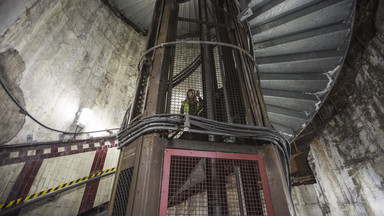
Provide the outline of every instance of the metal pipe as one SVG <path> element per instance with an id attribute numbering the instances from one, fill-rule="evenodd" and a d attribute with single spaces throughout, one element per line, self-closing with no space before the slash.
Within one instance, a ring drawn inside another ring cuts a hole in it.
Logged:
<path id="1" fill-rule="evenodd" d="M 239 206 L 240 211 L 240 215 L 247 215 L 246 207 L 245 203 L 245 199 L 243 185 L 241 176 L 240 167 L 239 166 L 235 166 L 233 167 L 236 179 L 236 185 L 238 194 Z"/>
<path id="2" fill-rule="evenodd" d="M 63 144 L 68 145 L 77 143 L 92 142 L 111 139 L 115 139 L 118 137 L 115 135 L 110 135 L 112 136 L 107 136 L 99 137 L 91 139 L 86 139 L 69 141 L 65 142 L 58 141 L 50 142 L 46 142 L 31 144 L 33 143 L 27 144 L 9 144 L 0 146 L 0 151 L 8 149 L 13 149 L 29 147 L 33 147 L 35 148 L 39 146 L 50 145 L 56 145 Z"/>
<path id="3" fill-rule="evenodd" d="M 174 75 L 173 77 L 174 72 L 174 68 L 175 56 L 176 47 L 172 47 L 171 56 L 171 60 L 169 72 L 168 79 L 168 88 L 166 102 L 166 113 L 170 113 L 171 111 L 171 101 L 172 95 L 173 81 Z"/>
<path id="4" fill-rule="evenodd" d="M 232 111 L 232 107 L 230 106 L 227 85 L 227 81 L 226 76 L 225 69 L 223 61 L 222 52 L 222 48 L 220 47 L 218 47 L 219 53 L 220 69 L 221 67 L 220 73 L 222 81 L 223 90 L 224 96 L 224 102 L 226 111 L 227 121 L 229 123 L 233 123 Z"/>
<path id="5" fill-rule="evenodd" d="M 199 45 L 200 44 L 215 45 L 229 47 L 238 50 L 243 53 L 255 64 L 255 62 L 252 55 L 249 52 L 242 48 L 232 44 L 219 42 L 211 41 L 173 41 L 171 42 L 165 42 L 152 47 L 153 48 L 148 49 L 141 57 L 139 61 L 138 67 L 138 71 L 140 71 L 142 62 L 144 58 L 148 53 L 152 52 L 156 49 L 179 44 L 195 44 Z"/>
<path id="6" fill-rule="evenodd" d="M 219 193 L 217 185 L 218 185 L 217 177 L 216 164 L 216 158 L 212 158 L 210 159 L 211 171 L 211 183 L 213 190 L 213 202 L 214 214 L 215 216 L 219 216 L 222 215 L 221 210 Z"/>

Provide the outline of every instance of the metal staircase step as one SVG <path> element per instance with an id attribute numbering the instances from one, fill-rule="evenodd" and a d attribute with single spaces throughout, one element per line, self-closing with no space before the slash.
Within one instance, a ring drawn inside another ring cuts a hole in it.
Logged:
<path id="1" fill-rule="evenodd" d="M 273 8 L 274 8 L 278 5 L 282 4 L 285 1 L 283 0 L 274 0 L 270 1 L 264 1 L 258 5 L 255 6 L 251 8 L 252 13 L 246 17 L 249 20 L 257 19 L 259 16 Z"/>
<path id="2" fill-rule="evenodd" d="M 256 59 L 260 73 L 325 73 L 330 71 L 334 69 L 341 61 L 343 57 L 337 50 L 328 50 L 326 51 L 320 51 L 316 52 L 287 55 L 260 58 Z"/>
<path id="3" fill-rule="evenodd" d="M 255 27 L 256 27 L 280 18 L 283 17 L 288 14 L 301 10 L 301 9 L 319 2 L 323 0 L 300 0 L 280 1 L 276 0 L 271 2 L 270 2 L 263 7 L 256 8 L 252 8 L 252 14 L 247 17 L 248 21 L 249 19 L 249 24 Z"/>
<path id="4" fill-rule="evenodd" d="M 270 121 L 285 127 L 291 128 L 294 133 L 294 134 L 303 129 L 306 125 L 307 120 L 306 119 L 302 119 L 296 118 L 292 116 L 284 115 L 280 113 L 277 113 L 267 112 L 269 117 Z"/>
<path id="5" fill-rule="evenodd" d="M 246 8 L 249 8 L 253 10 L 254 11 L 259 9 L 271 2 L 275 0 L 248 0 L 250 1 L 244 0 L 238 0 L 242 2 L 239 4 L 243 4 L 245 5 L 246 3 Z"/>
<path id="6" fill-rule="evenodd" d="M 328 26 L 323 28 L 317 29 L 280 38 L 257 44 L 254 44 L 254 56 L 258 58 L 281 55 L 285 55 L 297 53 L 304 53 L 317 51 L 332 50 L 337 50 L 341 46 L 340 41 L 343 41 L 348 35 L 349 29 L 346 25 L 342 24 L 335 24 L 337 25 Z"/>
<path id="7" fill-rule="evenodd" d="M 310 74 L 312 73 L 306 74 L 284 74 L 269 73 L 265 74 L 261 74 L 260 80 L 261 80 L 261 88 L 280 90 L 285 91 L 291 91 L 311 93 L 315 93 L 323 90 L 327 85 L 330 81 L 328 77 L 324 74 Z"/>
<path id="8" fill-rule="evenodd" d="M 279 107 L 284 107 L 293 110 L 301 111 L 309 113 L 313 111 L 315 108 L 316 103 L 318 103 L 318 98 L 314 95 L 307 94 L 299 92 L 282 91 L 278 90 L 264 89 L 263 87 L 262 91 L 264 99 L 266 105 L 269 105 Z"/>
<path id="9" fill-rule="evenodd" d="M 319 28 L 344 22 L 346 18 L 351 12 L 345 8 L 350 8 L 351 4 L 351 0 L 346 0 L 342 1 L 338 0 L 329 0 L 325 1 L 322 1 L 319 3 L 293 13 L 259 26 L 253 26 L 251 21 L 249 21 L 251 29 L 253 42 L 257 43 L 293 34 L 308 31 Z"/>
<path id="10" fill-rule="evenodd" d="M 291 110 L 291 109 L 280 107 L 268 105 L 266 105 L 266 109 L 267 108 L 269 113 L 286 117 L 286 118 L 290 118 L 294 119 L 298 121 L 303 121 L 307 120 L 308 117 L 306 113 L 302 111 Z"/>

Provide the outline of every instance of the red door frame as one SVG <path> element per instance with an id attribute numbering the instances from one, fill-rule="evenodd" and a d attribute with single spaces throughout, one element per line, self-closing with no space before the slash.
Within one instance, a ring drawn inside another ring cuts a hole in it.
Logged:
<path id="1" fill-rule="evenodd" d="M 162 180 L 161 195 L 159 216 L 167 216 L 168 197 L 169 181 L 170 170 L 171 156 L 184 156 L 188 157 L 209 158 L 232 159 L 241 160 L 245 160 L 258 161 L 260 175 L 263 189 L 267 212 L 268 215 L 274 215 L 273 210 L 270 193 L 263 159 L 261 155 L 242 154 L 234 153 L 211 152 L 203 151 L 186 150 L 174 149 L 170 149 L 166 148 L 164 152 L 164 156 L 163 173 Z"/>

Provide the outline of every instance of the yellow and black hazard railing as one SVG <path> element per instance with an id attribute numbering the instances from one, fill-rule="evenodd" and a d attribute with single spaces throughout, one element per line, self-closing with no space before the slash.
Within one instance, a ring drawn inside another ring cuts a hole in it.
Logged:
<path id="1" fill-rule="evenodd" d="M 0 204 L 0 213 L 4 213 L 3 211 L 16 205 L 29 203 L 30 204 L 34 203 L 46 198 L 57 195 L 57 194 L 68 190 L 78 186 L 89 182 L 109 175 L 115 173 L 115 171 L 117 167 L 115 167 L 97 173 L 80 178 L 76 180 L 65 183 L 53 188 L 48 189 L 28 196 L 23 198 L 19 198 L 3 204 Z M 14 208 L 11 209 L 14 210 Z"/>

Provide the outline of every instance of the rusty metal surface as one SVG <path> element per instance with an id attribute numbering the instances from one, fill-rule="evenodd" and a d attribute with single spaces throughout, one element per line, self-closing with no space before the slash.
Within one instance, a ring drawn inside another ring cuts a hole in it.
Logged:
<path id="1" fill-rule="evenodd" d="M 162 170 L 162 162 L 164 148 L 166 140 L 149 135 L 144 137 L 141 145 L 140 156 L 138 162 L 135 167 L 138 171 L 136 174 L 135 185 L 131 186 L 133 187 L 133 196 L 130 196 L 128 206 L 129 212 L 127 212 L 127 215 L 157 215 L 159 207 L 160 202 L 159 198 L 160 194 L 160 188 L 161 182 L 160 182 Z"/>
<path id="2" fill-rule="evenodd" d="M 267 179 L 268 179 L 271 196 L 272 203 L 274 210 L 275 215 L 296 215 L 294 209 L 289 187 L 290 185 L 285 184 L 286 178 L 282 173 L 284 172 L 282 164 L 280 156 L 278 150 L 274 146 L 270 145 L 263 146 L 263 155 L 265 155 L 264 159 L 265 167 L 267 171 Z"/>
<path id="3" fill-rule="evenodd" d="M 163 48 L 155 51 L 153 59 L 152 69 L 150 78 L 149 83 L 150 88 L 149 88 L 147 101 L 145 105 L 145 111 L 144 116 L 146 116 L 165 112 L 165 106 L 167 86 L 168 76 L 168 72 L 170 64 L 169 55 L 170 57 L 171 49 L 169 48 Z M 173 18 L 176 17 L 178 12 L 178 5 L 173 2 L 174 1 L 165 1 L 164 10 L 161 21 L 160 26 L 161 26 L 158 37 L 155 44 L 159 44 L 170 41 L 177 39 L 175 33 L 173 29 L 177 26 L 177 21 Z"/>

